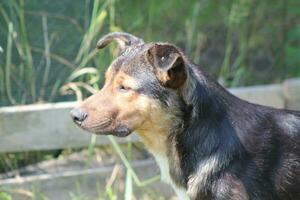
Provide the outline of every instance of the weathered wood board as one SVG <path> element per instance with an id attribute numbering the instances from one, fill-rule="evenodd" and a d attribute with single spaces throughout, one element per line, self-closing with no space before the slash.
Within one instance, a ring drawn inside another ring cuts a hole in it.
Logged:
<path id="1" fill-rule="evenodd" d="M 70 109 L 76 105 L 75 101 L 74 102 L 64 103 L 47 104 L 23 106 L 6 107 L 0 108 L 0 152 L 13 152 L 33 150 L 42 150 L 66 148 L 79 147 L 88 146 L 91 140 L 92 135 L 90 133 L 86 132 L 79 128 L 73 123 L 69 114 Z M 97 136 L 96 145 L 104 145 L 109 143 L 109 142 L 106 136 Z M 119 139 L 115 138 L 120 142 L 126 142 L 130 140 L 137 140 L 137 136 L 133 135 L 131 137 Z"/>
<path id="2" fill-rule="evenodd" d="M 105 187 L 108 183 L 111 176 L 112 176 L 113 166 L 103 167 L 70 171 L 65 171 L 47 174 L 27 176 L 25 177 L 0 180 L 0 191 L 4 191 L 13 197 L 13 199 L 22 200 L 31 200 L 33 195 L 35 195 L 35 199 L 64 200 L 69 200 L 76 196 L 77 198 L 90 200 L 97 199 L 109 199 L 105 195 Z M 145 197 L 146 193 L 150 194 L 155 194 L 155 198 L 159 196 L 169 199 L 174 196 L 172 189 L 167 185 L 157 181 L 145 187 L 140 187 L 134 186 L 134 194 L 136 195 L 136 199 L 150 199 Z M 151 158 L 150 160 L 134 161 L 133 167 L 141 180 L 145 180 L 159 174 L 159 171 L 154 162 Z M 115 179 L 112 185 L 112 188 L 115 194 L 118 195 L 118 199 L 124 199 L 124 185 L 125 178 L 124 176 L 125 172 L 124 167 L 120 166 L 117 171 Z"/>
<path id="3" fill-rule="evenodd" d="M 230 92 L 244 100 L 262 105 L 274 107 L 279 108 L 284 108 L 285 104 L 284 100 L 285 101 L 282 90 L 282 86 L 279 84 L 273 84 L 275 85 L 256 86 L 246 87 L 234 88 L 230 89 Z"/>
<path id="4" fill-rule="evenodd" d="M 283 84 L 283 91 L 285 99 L 285 103 L 286 103 L 285 107 L 289 109 L 298 110 L 300 110 L 300 79 L 288 79 L 290 80 L 286 80 Z"/>
<path id="5" fill-rule="evenodd" d="M 6 107 L 0 108 L 0 152 L 14 152 L 36 150 L 44 150 L 66 148 L 86 147 L 90 142 L 91 136 L 92 135 L 78 128 L 72 121 L 69 115 L 69 110 L 76 105 L 76 102 L 70 102 L 66 103 L 45 104 L 24 106 Z M 280 108 L 296 109 L 300 110 L 300 79 L 288 80 L 282 84 L 259 86 L 236 88 L 230 89 L 231 93 L 235 94 L 241 98 L 254 103 Z M 106 136 L 97 136 L 96 145 L 103 145 L 110 144 Z M 134 134 L 129 137 L 118 139 L 118 142 L 126 142 L 130 140 L 137 141 L 138 137 Z"/>

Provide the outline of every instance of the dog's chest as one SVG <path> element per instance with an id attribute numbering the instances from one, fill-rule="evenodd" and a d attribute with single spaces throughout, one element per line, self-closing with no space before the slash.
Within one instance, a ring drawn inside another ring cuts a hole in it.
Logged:
<path id="1" fill-rule="evenodd" d="M 170 175 L 169 170 L 169 163 L 167 157 L 165 156 L 154 154 L 153 154 L 158 165 L 160 169 L 161 175 L 161 180 L 171 185 L 175 191 L 179 199 L 180 200 L 189 200 L 191 199 L 187 196 L 186 191 L 185 189 L 177 186 L 173 181 Z"/>

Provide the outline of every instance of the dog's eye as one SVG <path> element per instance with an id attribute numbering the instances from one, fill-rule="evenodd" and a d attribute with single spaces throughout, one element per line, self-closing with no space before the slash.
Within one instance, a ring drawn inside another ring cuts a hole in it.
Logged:
<path id="1" fill-rule="evenodd" d="M 118 88 L 119 91 L 124 92 L 125 92 L 131 89 L 132 88 L 127 87 L 123 85 L 120 85 Z"/>

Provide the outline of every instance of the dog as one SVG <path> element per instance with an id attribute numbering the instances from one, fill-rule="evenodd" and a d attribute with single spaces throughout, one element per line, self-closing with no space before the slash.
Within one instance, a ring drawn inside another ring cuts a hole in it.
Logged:
<path id="1" fill-rule="evenodd" d="M 278 200 L 300 200 L 300 112 L 274 108 L 253 104 L 238 98 L 230 93 L 201 68 L 192 62 L 179 48 L 172 44 L 160 42 L 146 43 L 141 39 L 128 33 L 114 32 L 103 36 L 96 45 L 100 50 L 115 40 L 120 50 L 119 55 L 106 70 L 104 86 L 100 91 L 83 101 L 80 106 L 71 110 L 71 116 L 76 124 L 87 131 L 97 134 L 110 134 L 120 137 L 125 137 L 133 132 L 137 133 L 147 148 L 154 156 L 160 168 L 162 179 L 173 187 L 180 200 Z"/>

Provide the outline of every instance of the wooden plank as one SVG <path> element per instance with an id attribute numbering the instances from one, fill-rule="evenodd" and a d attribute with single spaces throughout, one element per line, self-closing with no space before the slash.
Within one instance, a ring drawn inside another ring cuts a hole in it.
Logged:
<path id="1" fill-rule="evenodd" d="M 282 91 L 282 86 L 279 84 L 273 84 L 271 85 L 266 85 L 256 86 L 246 87 L 234 88 L 230 89 L 230 92 L 244 100 L 248 101 L 252 103 L 279 108 L 284 108 L 285 104 L 284 97 Z"/>
<path id="2" fill-rule="evenodd" d="M 288 79 L 290 80 L 286 80 L 283 84 L 283 90 L 284 96 L 286 100 L 286 108 L 296 110 L 300 110 L 300 79 Z"/>
<path id="3" fill-rule="evenodd" d="M 14 152 L 34 150 L 42 150 L 66 148 L 83 147 L 88 145 L 92 135 L 78 128 L 72 121 L 69 115 L 70 109 L 76 106 L 76 102 L 69 102 L 67 103 L 61 103 L 34 105 L 9 107 L 0 108 L 0 152 Z M 241 98 L 251 102 L 280 108 L 284 108 L 285 104 L 285 100 L 287 100 L 289 108 L 296 108 L 299 104 L 298 81 L 285 83 L 286 90 L 284 95 L 283 93 L 281 85 L 272 85 L 248 87 L 236 88 L 230 89 L 231 92 Z M 96 145 L 107 145 L 109 142 L 106 136 L 97 136 Z M 124 138 L 117 138 L 118 142 L 138 141 L 138 137 L 133 133 L 130 137 Z"/>
<path id="4" fill-rule="evenodd" d="M 23 106 L 7 107 L 0 108 L 0 152 L 13 152 L 33 150 L 42 150 L 66 148 L 89 146 L 92 135 L 80 129 L 73 123 L 69 114 L 70 109 L 74 107 L 77 104 L 74 102 L 70 102 L 68 103 L 63 103 L 47 104 Z M 97 136 L 96 145 L 104 145 L 109 144 L 108 138 L 105 136 Z M 127 138 L 117 139 L 120 142 L 126 142 L 130 140 L 137 141 L 137 136 L 133 135 Z"/>
<path id="5" fill-rule="evenodd" d="M 4 191 L 13 196 L 13 199 L 24 200 L 31 199 L 24 195 L 33 192 L 41 194 L 48 199 L 52 199 L 67 200 L 72 199 L 72 194 L 83 199 L 99 199 L 99 197 L 105 197 L 105 187 L 112 174 L 113 166 L 106 167 L 103 167 L 70 171 L 63 171 L 49 174 L 35 175 L 30 175 L 26 177 L 0 180 L 0 190 Z M 137 194 L 136 199 L 147 199 L 144 198 L 146 191 L 156 195 L 156 197 L 160 196 L 168 199 L 175 195 L 171 188 L 167 185 L 158 181 L 152 184 L 151 184 L 145 188 L 134 187 L 135 194 Z M 155 163 L 151 158 L 147 160 L 135 161 L 132 165 L 141 180 L 145 180 L 159 174 L 159 171 Z M 124 195 L 124 167 L 119 166 L 117 175 L 113 185 L 112 186 L 113 191 L 118 195 L 118 199 L 123 199 Z"/>

